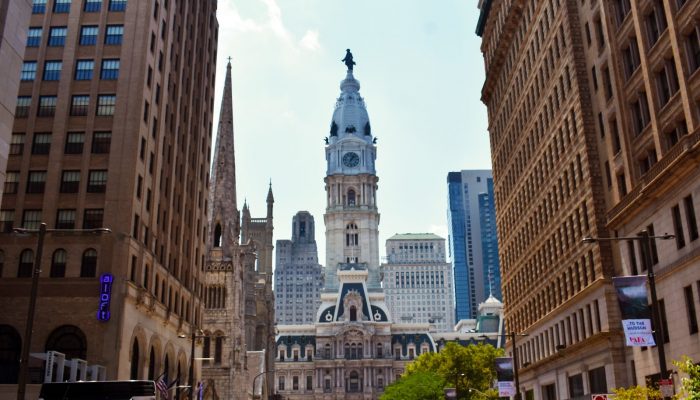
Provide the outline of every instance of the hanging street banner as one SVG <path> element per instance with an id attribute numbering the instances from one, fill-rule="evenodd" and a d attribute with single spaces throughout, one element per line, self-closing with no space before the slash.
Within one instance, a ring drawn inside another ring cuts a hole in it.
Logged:
<path id="1" fill-rule="evenodd" d="M 513 357 L 499 357 L 495 359 L 495 366 L 497 378 L 497 386 L 499 394 L 499 397 L 510 397 L 515 396 L 516 392 L 514 377 Z"/>
<path id="2" fill-rule="evenodd" d="M 635 347 L 650 346 L 655 346 L 651 321 L 651 313 L 648 305 L 647 286 L 647 275 L 639 275 L 633 276 L 613 277 L 613 284 L 616 290 L 621 313 L 621 317 L 626 340 L 626 345 Z"/>

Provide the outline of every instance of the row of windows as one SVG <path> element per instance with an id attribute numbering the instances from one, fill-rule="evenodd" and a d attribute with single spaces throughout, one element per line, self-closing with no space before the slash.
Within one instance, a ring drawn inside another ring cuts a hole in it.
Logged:
<path id="1" fill-rule="evenodd" d="M 49 28 L 49 33 L 47 41 L 47 45 L 51 47 L 62 47 L 66 45 L 66 41 L 68 30 L 68 26 L 55 26 Z M 83 25 L 80 30 L 79 45 L 85 46 L 97 44 L 99 29 L 98 25 Z M 104 44 L 109 45 L 121 45 L 123 40 L 124 29 L 123 25 L 107 25 L 105 31 L 104 40 Z M 30 27 L 28 31 L 27 42 L 27 47 L 39 47 L 41 43 L 41 39 L 43 35 L 43 27 Z"/>
<path id="2" fill-rule="evenodd" d="M 107 170 L 90 170 L 88 173 L 88 180 L 86 190 L 89 193 L 103 193 L 106 191 L 107 177 Z M 78 193 L 80 185 L 80 170 L 63 170 L 59 190 L 62 193 Z M 47 174 L 47 170 L 30 170 L 28 174 L 26 189 L 26 193 L 44 193 Z M 7 176 L 4 187 L 4 193 L 9 194 L 14 194 L 18 193 L 19 185 L 19 171 L 7 171 Z"/>
<path id="3" fill-rule="evenodd" d="M 105 80 L 117 80 L 119 77 L 120 63 L 120 59 L 103 59 L 101 63 L 100 79 Z M 58 60 L 49 60 L 44 62 L 44 67 L 42 77 L 43 81 L 56 81 L 60 80 L 62 69 L 62 61 Z M 77 60 L 74 75 L 74 80 L 90 80 L 93 78 L 94 64 L 94 60 Z M 37 61 L 25 61 L 23 64 L 20 77 L 21 81 L 34 81 L 37 76 Z"/>
<path id="4" fill-rule="evenodd" d="M 100 208 L 85 208 L 83 214 L 82 229 L 94 229 L 103 227 L 103 222 L 104 210 Z M 76 209 L 57 209 L 56 216 L 55 229 L 76 229 L 76 217 L 77 213 Z M 21 227 L 25 229 L 38 229 L 42 222 L 42 210 L 38 209 L 25 209 L 23 213 Z M 0 232 L 11 232 L 14 226 L 15 214 L 15 210 L 0 210 Z"/>
<path id="5" fill-rule="evenodd" d="M 116 94 L 101 94 L 97 96 L 97 103 L 95 111 L 95 116 L 110 116 L 114 115 L 116 103 Z M 39 96 L 39 103 L 37 109 L 37 116 L 42 117 L 51 117 L 55 116 L 58 96 Z M 72 97 L 70 115 L 81 116 L 88 115 L 89 95 L 76 95 Z M 15 112 L 15 118 L 25 118 L 29 117 L 32 100 L 32 96 L 18 96 Z"/>
<path id="6" fill-rule="evenodd" d="M 52 255 L 49 276 L 52 278 L 61 278 L 66 276 L 67 262 L 69 258 L 66 249 L 59 248 L 54 251 Z M 82 253 L 79 276 L 85 278 L 91 278 L 96 277 L 98 252 L 95 249 L 89 248 Z M 34 251 L 30 249 L 24 249 L 19 256 L 17 272 L 16 276 L 19 278 L 30 278 L 34 269 L 35 257 Z M 0 249 L 0 277 L 4 276 L 5 259 L 4 252 Z"/>
<path id="7" fill-rule="evenodd" d="M 85 132 L 67 132 L 64 150 L 64 154 L 82 154 L 85 141 Z M 103 154 L 109 152 L 111 141 L 111 132 L 105 131 L 97 131 L 93 133 L 91 148 L 92 154 Z M 43 132 L 34 134 L 31 150 L 31 154 L 49 154 L 51 146 L 51 133 Z M 22 155 L 24 151 L 26 133 L 13 133 L 11 139 L 9 155 Z"/>
<path id="8" fill-rule="evenodd" d="M 54 0 L 52 9 L 53 13 L 69 13 L 72 1 L 73 0 Z M 102 7 L 103 0 L 83 0 L 83 6 L 82 8 L 84 12 L 100 12 Z M 108 0 L 108 10 L 118 12 L 125 11 L 128 0 Z M 32 11 L 35 14 L 42 14 L 46 12 L 48 0 L 33 0 Z"/>

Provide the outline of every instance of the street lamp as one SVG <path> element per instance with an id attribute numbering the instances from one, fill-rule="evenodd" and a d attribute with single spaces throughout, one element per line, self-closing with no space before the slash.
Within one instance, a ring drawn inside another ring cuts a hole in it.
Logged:
<path id="1" fill-rule="evenodd" d="M 646 265 L 652 303 L 652 312 L 654 323 L 654 327 L 659 333 L 655 339 L 662 341 L 656 344 L 658 354 L 661 380 L 663 379 L 668 370 L 666 364 L 665 350 L 663 341 L 665 337 L 664 327 L 661 322 L 661 311 L 658 303 L 658 299 L 655 284 L 655 275 L 651 256 L 652 252 L 651 241 L 653 239 L 667 240 L 674 239 L 675 235 L 666 234 L 658 236 L 651 236 L 646 228 L 640 232 L 638 236 L 618 237 L 608 237 L 602 238 L 586 237 L 582 239 L 584 243 L 590 244 L 602 241 L 624 241 L 629 240 L 641 242 L 642 254 L 643 260 Z"/>
<path id="2" fill-rule="evenodd" d="M 486 398 L 489 398 L 489 396 L 483 392 L 477 389 L 473 388 L 469 388 L 468 391 L 470 393 L 476 393 Z"/>
<path id="3" fill-rule="evenodd" d="M 259 377 L 267 373 L 273 373 L 276 371 L 274 370 L 267 370 L 269 371 L 264 371 L 260 373 L 255 376 L 252 382 L 252 387 L 251 396 L 254 400 L 255 398 L 255 383 L 258 377 Z"/>
<path id="4" fill-rule="evenodd" d="M 38 229 L 13 228 L 13 232 L 21 234 L 38 234 L 37 247 L 32 274 L 32 278 L 24 339 L 21 353 L 17 392 L 17 400 L 25 400 L 25 395 L 28 371 L 29 352 L 33 328 L 33 324 L 36 306 L 36 299 L 38 292 L 38 287 L 41 268 L 41 262 L 45 235 L 48 233 L 92 233 L 96 234 L 111 233 L 111 230 L 107 228 L 83 229 L 47 229 L 47 224 L 42 222 Z"/>
<path id="5" fill-rule="evenodd" d="M 199 338 L 203 338 L 207 335 L 196 335 L 196 328 L 192 327 L 190 336 L 191 342 L 191 350 L 189 370 L 188 376 L 189 394 L 189 398 L 192 399 L 192 395 L 194 386 L 194 372 L 195 350 L 195 340 Z M 188 338 L 188 336 L 184 334 L 179 334 L 178 337 L 184 339 Z M 199 358 L 202 360 L 208 360 L 212 358 Z"/>
<path id="6" fill-rule="evenodd" d="M 491 336 L 505 337 L 510 338 L 512 342 L 513 354 L 513 370 L 516 392 L 514 399 L 516 400 L 520 400 L 521 396 L 519 383 L 518 362 L 518 354 L 516 346 L 516 337 L 519 336 L 523 337 L 529 335 L 526 333 L 521 333 L 512 332 L 505 334 L 485 334 L 480 336 L 487 339 Z"/>

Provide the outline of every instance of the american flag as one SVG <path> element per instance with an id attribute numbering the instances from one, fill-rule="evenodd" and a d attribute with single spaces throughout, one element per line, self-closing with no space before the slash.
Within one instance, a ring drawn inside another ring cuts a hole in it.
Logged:
<path id="1" fill-rule="evenodd" d="M 200 381 L 198 387 L 198 400 L 203 400 L 203 394 L 204 386 L 204 382 Z"/>
<path id="2" fill-rule="evenodd" d="M 167 377 L 167 372 L 164 372 L 156 381 L 156 388 L 160 394 L 161 395 L 161 399 L 168 400 L 169 400 L 169 391 L 170 387 L 168 386 Z"/>

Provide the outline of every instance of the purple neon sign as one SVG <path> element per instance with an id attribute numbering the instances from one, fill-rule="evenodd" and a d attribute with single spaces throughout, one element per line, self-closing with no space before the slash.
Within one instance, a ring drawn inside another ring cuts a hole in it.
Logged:
<path id="1" fill-rule="evenodd" d="M 100 297 L 99 306 L 97 314 L 97 320 L 105 322 L 110 319 L 110 312 L 111 292 L 113 280 L 114 279 L 112 274 L 106 273 L 101 275 L 100 280 Z"/>

